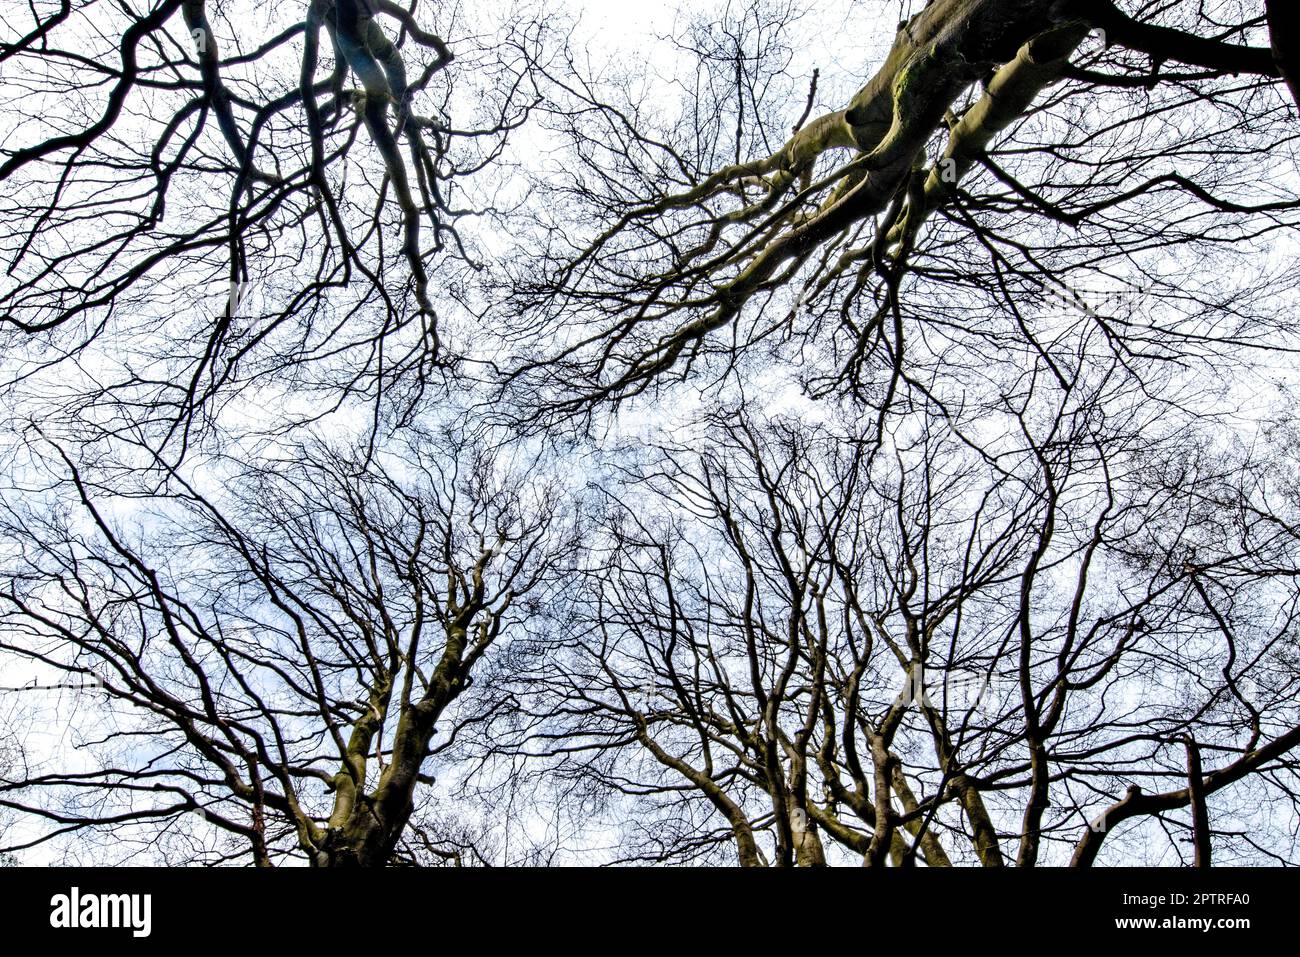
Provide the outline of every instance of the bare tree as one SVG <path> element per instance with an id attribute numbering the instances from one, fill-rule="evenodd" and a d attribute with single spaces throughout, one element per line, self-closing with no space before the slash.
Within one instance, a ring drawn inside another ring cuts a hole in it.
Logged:
<path id="1" fill-rule="evenodd" d="M 55 743 L 23 739 L 23 760 L 0 768 L 0 811 L 18 816 L 0 840 L 11 851 L 89 859 L 341 866 L 593 862 L 912 866 L 1295 861 L 1300 519 L 1293 378 L 1298 64 L 1293 12 L 1276 1 L 961 0 L 843 5 L 847 46 L 819 16 L 833 0 L 749 0 L 691 12 L 667 38 L 671 69 L 583 56 L 567 16 L 351 0 L 255 6 L 235 0 L 40 1 L 0 18 L 3 79 L 0 322 L 5 480 L 0 497 L 0 661 L 52 677 L 3 683 L 6 703 L 46 711 L 69 733 Z"/>
<path id="2" fill-rule="evenodd" d="M 455 305 L 442 291 L 463 284 L 475 267 L 472 239 L 457 229 L 468 217 L 491 213 L 490 202 L 472 190 L 473 173 L 492 165 L 533 102 L 527 77 L 542 27 L 526 20 L 501 24 L 453 49 L 434 28 L 431 11 L 384 0 L 331 0 L 252 6 L 214 0 L 161 0 L 149 3 L 37 3 L 6 18 L 0 45 L 7 101 L 0 154 L 5 280 L 0 289 L 0 316 L 9 382 L 42 378 L 55 395 L 48 414 L 91 417 L 106 404 L 124 406 L 136 425 L 173 438 L 209 414 L 213 398 L 283 383 L 315 393 L 318 413 L 357 397 L 372 401 L 397 379 L 408 383 L 407 403 L 454 358 L 438 315 Z M 446 28 L 473 33 L 479 25 L 445 23 Z"/>
<path id="3" fill-rule="evenodd" d="M 96 484 L 85 471 L 62 459 L 78 505 L 50 511 L 11 499 L 6 509 L 7 532 L 29 543 L 5 568 L 2 647 L 64 674 L 94 676 L 105 696 L 76 763 L 32 769 L 2 784 L 0 802 L 46 822 L 34 844 L 68 833 L 105 832 L 124 842 L 143 826 L 146 838 L 164 843 L 170 828 L 202 844 L 180 821 L 197 815 L 229 839 L 197 854 L 204 860 L 240 859 L 266 865 L 297 854 L 320 866 L 375 865 L 410 859 L 436 862 L 470 852 L 451 834 L 407 830 L 413 809 L 430 801 L 440 756 L 464 725 L 482 721 L 499 703 L 490 691 L 471 692 L 474 670 L 512 632 L 525 604 L 555 585 L 554 573 L 571 541 L 554 489 L 460 433 L 415 433 L 377 458 L 320 445 L 287 450 L 287 457 L 229 469 L 229 494 L 214 497 L 179 474 L 166 494 L 135 501 L 132 520 L 113 517 L 133 497 Z"/>
<path id="4" fill-rule="evenodd" d="M 942 350 L 1043 349 L 1052 334 L 1031 316 L 1043 299 L 1086 298 L 1096 284 L 1160 296 L 1171 314 L 1147 323 L 1095 308 L 1096 319 L 1121 357 L 1204 352 L 1207 341 L 1279 345 L 1278 300 L 1295 289 L 1289 277 L 1259 274 L 1245 256 L 1265 238 L 1294 227 L 1297 204 L 1291 187 L 1297 112 L 1281 77 L 1288 41 L 1278 4 L 1267 22 L 1252 2 L 1218 4 L 1213 15 L 1197 3 L 1139 4 L 1131 16 L 1114 3 L 935 0 L 900 25 L 892 45 L 846 103 L 807 119 L 820 93 L 815 73 L 805 95 L 794 89 L 768 34 L 788 18 L 787 8 L 765 3 L 712 19 L 735 43 L 696 50 L 699 78 L 664 122 L 646 94 L 602 107 L 590 96 L 571 99 L 574 174 L 540 182 L 550 209 L 563 209 L 584 231 L 560 223 L 538 235 L 501 318 L 535 345 L 510 367 L 504 381 L 524 393 L 521 414 L 531 422 L 576 415 L 676 382 L 748 381 L 774 356 L 795 365 L 812 394 L 854 393 L 877 406 L 896 394 L 900 378 L 924 380 L 967 362 Z M 735 95 L 717 121 L 718 97 L 698 95 L 734 78 Z M 806 42 L 832 44 L 814 30 Z"/>
<path id="5" fill-rule="evenodd" d="M 1151 420 L 1109 421 L 1089 402 L 1032 422 L 1022 409 L 1007 411 L 1022 427 L 996 457 L 984 458 L 923 414 L 878 434 L 869 420 L 813 428 L 794 419 L 759 423 L 735 409 L 709 422 L 710 444 L 664 446 L 611 494 L 581 590 L 555 623 L 568 651 L 515 676 L 525 715 L 502 715 L 520 752 L 550 759 L 557 777 L 583 781 L 616 796 L 619 860 L 819 865 L 852 856 L 876 865 L 1092 863 L 1108 834 L 1119 832 L 1127 860 L 1208 859 L 1211 843 L 1230 860 L 1292 855 L 1278 826 L 1296 815 L 1293 749 L 1300 740 L 1294 693 L 1299 673 L 1285 651 L 1294 634 L 1296 527 L 1237 483 L 1250 481 L 1251 467 L 1169 438 L 1159 443 Z M 1152 465 L 1153 448 L 1177 456 L 1182 475 Z"/>

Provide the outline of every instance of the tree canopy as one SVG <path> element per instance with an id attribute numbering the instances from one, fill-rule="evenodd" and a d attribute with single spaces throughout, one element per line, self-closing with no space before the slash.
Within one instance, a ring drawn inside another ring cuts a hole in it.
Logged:
<path id="1" fill-rule="evenodd" d="M 5 478 L 0 498 L 0 851 L 27 860 L 338 866 L 617 863 L 892 866 L 1295 863 L 1300 731 L 1300 427 L 1295 418 L 1296 227 L 1300 222 L 1300 12 L 1279 0 L 741 0 L 689 6 L 635 36 L 593 26 L 596 9 L 359 0 L 36 0 L 0 16 L 0 400 Z"/>

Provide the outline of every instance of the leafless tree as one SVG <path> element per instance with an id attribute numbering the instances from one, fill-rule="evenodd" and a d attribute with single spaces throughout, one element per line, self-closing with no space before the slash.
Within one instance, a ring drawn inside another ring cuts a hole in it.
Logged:
<path id="1" fill-rule="evenodd" d="M 1110 291 L 1141 290 L 1169 308 L 1164 316 L 1140 322 L 1107 307 L 1092 310 L 1121 359 L 1199 355 L 1234 342 L 1283 344 L 1278 303 L 1295 290 L 1292 277 L 1263 271 L 1251 252 L 1296 224 L 1293 172 L 1297 109 L 1282 76 L 1294 53 L 1281 4 L 1270 4 L 1267 18 L 1254 2 L 1133 4 L 1055 0 L 935 0 L 899 25 L 892 45 L 845 103 L 807 119 L 820 93 L 815 74 L 805 96 L 794 89 L 770 34 L 791 18 L 789 7 L 764 2 L 713 19 L 713 30 L 735 40 L 696 49 L 699 79 L 685 88 L 675 111 L 655 111 L 646 92 L 603 107 L 592 95 L 571 97 L 572 171 L 539 182 L 549 208 L 565 214 L 535 236 L 500 318 L 533 346 L 507 369 L 503 381 L 523 393 L 521 415 L 530 422 L 589 415 L 594 406 L 626 400 L 675 382 L 747 381 L 775 355 L 796 368 L 812 394 L 853 393 L 878 406 L 897 394 L 900 383 L 946 376 L 998 350 L 1038 353 L 1053 336 L 1032 314 L 1043 299 L 1089 299 L 1099 281 Z M 813 28 L 806 42 L 831 44 Z M 730 99 L 710 92 L 731 82 Z"/>
<path id="2" fill-rule="evenodd" d="M 1011 409 L 1020 426 L 997 456 L 981 456 L 924 415 L 877 434 L 870 420 L 818 428 L 790 418 L 761 423 L 735 409 L 709 422 L 710 443 L 665 446 L 614 489 L 580 589 L 555 622 L 567 652 L 516 676 L 524 711 L 498 717 L 517 751 L 550 760 L 550 773 L 616 794 L 618 860 L 819 865 L 849 856 L 877 865 L 1092 863 L 1110 833 L 1132 861 L 1207 860 L 1211 844 L 1227 859 L 1290 858 L 1295 849 L 1283 823 L 1295 818 L 1295 761 L 1287 754 L 1300 740 L 1294 657 L 1296 526 L 1275 509 L 1286 497 L 1240 486 L 1251 470 L 1172 436 L 1159 443 L 1151 420 L 1108 421 L 1090 402 L 1036 422 Z"/>
<path id="3" fill-rule="evenodd" d="M 6 709 L 58 712 L 59 741 L 28 742 L 0 775 L 0 810 L 19 816 L 0 842 L 23 856 L 329 866 L 593 862 L 912 866 L 1296 861 L 1300 458 L 1292 363 L 1299 68 L 1295 6 L 1269 0 L 889 0 L 845 5 L 849 44 L 811 13 L 833 0 L 746 0 L 693 11 L 664 39 L 673 68 L 585 57 L 565 12 L 522 13 L 357 0 L 255 6 L 238 0 L 39 1 L 0 16 L 2 214 L 0 516 L 0 675 Z"/>
<path id="4" fill-rule="evenodd" d="M 358 397 L 369 401 L 401 379 L 408 404 L 456 358 L 440 319 L 477 265 L 472 238 L 459 228 L 469 218 L 491 214 L 491 195 L 475 191 L 473 176 L 499 158 L 509 131 L 523 121 L 535 98 L 527 80 L 543 27 L 526 18 L 495 25 L 489 37 L 475 22 L 441 24 L 469 37 L 445 43 L 429 7 L 378 0 L 313 0 L 303 3 L 249 5 L 220 0 L 170 0 L 122 4 L 64 1 L 8 11 L 0 38 L 6 98 L 0 160 L 5 278 L 0 288 L 0 331 L 7 354 L 5 382 L 45 382 L 47 414 L 100 422 L 105 406 L 124 408 L 135 428 L 151 428 L 155 442 L 181 437 L 234 390 L 261 396 L 287 386 L 313 394 L 315 415 Z"/>
<path id="5" fill-rule="evenodd" d="M 182 852 L 206 861 L 247 860 L 266 865 L 297 855 L 320 867 L 472 859 L 475 849 L 457 842 L 474 824 L 437 805 L 434 771 L 464 726 L 480 722 L 501 704 L 490 689 L 471 690 L 475 672 L 549 588 L 572 539 L 554 487 L 462 433 L 415 432 L 377 457 L 321 445 L 285 449 L 283 458 L 246 464 L 207 462 L 194 480 L 175 473 L 166 494 L 113 490 L 61 457 L 69 487 L 75 504 L 49 508 L 47 499 L 6 497 L 6 538 L 23 541 L 4 568 L 2 648 L 72 679 L 89 677 L 103 699 L 73 756 L 54 755 L 0 785 L 0 804 L 33 815 L 46 825 L 28 845 L 73 833 L 92 843 L 96 833 L 118 841 L 187 841 Z M 209 842 L 183 823 L 197 815 L 226 840 Z M 449 820 L 446 834 L 431 829 L 435 810 Z M 204 490 L 222 472 L 228 492 Z"/>

